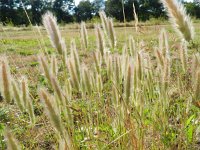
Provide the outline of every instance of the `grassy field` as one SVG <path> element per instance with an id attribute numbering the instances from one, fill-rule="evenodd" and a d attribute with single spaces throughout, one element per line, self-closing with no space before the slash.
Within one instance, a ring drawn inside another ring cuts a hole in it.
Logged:
<path id="1" fill-rule="evenodd" d="M 181 40 L 170 25 L 144 25 L 139 28 L 139 32 L 136 32 L 134 27 L 116 27 L 115 30 L 117 45 L 108 57 L 104 56 L 102 60 L 100 76 L 102 84 L 102 88 L 99 92 L 95 68 L 93 52 L 97 52 L 95 29 L 88 29 L 88 45 L 87 50 L 83 50 L 83 44 L 81 38 L 80 30 L 67 26 L 61 28 L 61 33 L 66 43 L 68 57 L 70 61 L 72 55 L 71 40 L 75 39 L 77 50 L 80 60 L 91 74 L 89 83 L 92 89 L 92 95 L 87 88 L 87 82 L 84 86 L 77 90 L 72 85 L 70 93 L 69 104 L 65 106 L 70 110 L 73 121 L 69 122 L 65 115 L 65 111 L 59 108 L 63 127 L 69 135 L 73 144 L 74 149 L 199 149 L 200 145 L 200 110 L 199 99 L 195 99 L 195 95 L 199 95 L 200 89 L 196 84 L 200 76 L 195 76 L 193 81 L 194 68 L 192 68 L 194 60 L 194 54 L 198 54 L 200 50 L 200 23 L 195 23 L 195 38 L 193 42 L 188 44 L 187 59 L 187 68 L 184 69 L 182 60 L 180 55 L 182 47 Z M 50 121 L 45 112 L 44 105 L 39 94 L 44 88 L 48 89 L 48 93 L 52 95 L 53 99 L 59 99 L 56 94 L 55 89 L 51 87 L 49 82 L 41 68 L 38 58 L 45 50 L 49 56 L 56 55 L 58 72 L 56 77 L 63 92 L 67 95 L 67 80 L 72 78 L 70 74 L 70 69 L 63 69 L 62 57 L 58 54 L 52 46 L 45 30 L 41 26 L 39 35 L 36 27 L 31 28 L 9 28 L 3 27 L 0 31 L 0 61 L 7 58 L 13 80 L 20 81 L 24 75 L 28 78 L 29 89 L 33 105 L 36 123 L 32 125 L 29 120 L 29 115 L 26 111 L 21 112 L 15 102 L 8 104 L 1 97 L 0 106 L 0 149 L 6 149 L 6 143 L 3 134 L 5 127 L 8 126 L 13 135 L 17 140 L 22 149 L 58 149 L 59 146 L 63 146 L 61 133 Z M 159 47 L 159 38 L 163 27 L 166 31 L 168 36 L 167 41 L 169 43 L 170 57 L 170 79 L 166 79 L 163 92 L 162 78 L 165 66 L 159 66 L 159 62 L 155 52 Z M 143 55 L 141 56 L 142 68 L 142 77 L 135 82 L 136 76 L 134 70 L 140 72 L 136 69 L 132 69 L 131 93 L 127 100 L 127 82 L 129 73 L 126 74 L 126 68 L 123 72 L 123 66 L 118 70 L 121 79 L 119 83 L 115 83 L 117 72 L 116 65 L 120 66 L 124 61 L 123 56 L 133 62 L 133 66 L 138 66 L 140 61 L 138 60 L 140 51 Z M 130 51 L 129 40 L 130 35 L 134 38 L 137 51 L 134 57 L 124 49 L 124 45 L 127 45 L 127 50 Z M 112 70 L 114 75 L 109 75 L 109 66 L 106 60 L 113 56 Z M 80 66 L 81 76 L 86 80 L 88 75 L 81 71 L 84 66 Z M 119 59 L 119 64 L 115 64 L 115 58 Z M 92 81 L 94 75 L 95 81 Z M 118 94 L 112 94 L 118 92 Z"/>

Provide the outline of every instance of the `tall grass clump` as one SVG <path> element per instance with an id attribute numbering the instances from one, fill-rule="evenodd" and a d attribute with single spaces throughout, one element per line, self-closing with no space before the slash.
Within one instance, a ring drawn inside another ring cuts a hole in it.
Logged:
<path id="1" fill-rule="evenodd" d="M 194 39 L 194 28 L 191 20 L 189 16 L 188 16 L 184 7 L 181 3 L 176 0 L 163 0 L 161 1 L 167 9 L 168 13 L 168 14 L 173 25 L 175 30 L 177 31 L 181 38 L 189 42 L 190 41 Z"/>

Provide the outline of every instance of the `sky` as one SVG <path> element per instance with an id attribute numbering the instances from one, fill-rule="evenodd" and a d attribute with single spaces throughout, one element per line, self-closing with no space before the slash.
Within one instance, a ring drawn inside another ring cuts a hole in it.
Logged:
<path id="1" fill-rule="evenodd" d="M 78 5 L 81 0 L 75 0 L 75 4 Z M 186 0 L 184 1 L 190 2 L 193 0 Z M 91 1 L 93 0 L 89 0 Z"/>

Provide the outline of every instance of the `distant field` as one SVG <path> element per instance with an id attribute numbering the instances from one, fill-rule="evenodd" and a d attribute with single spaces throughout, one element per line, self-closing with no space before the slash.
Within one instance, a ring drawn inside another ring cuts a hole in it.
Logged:
<path id="1" fill-rule="evenodd" d="M 26 69 L 34 69 L 34 64 L 37 64 L 37 55 L 46 50 L 50 53 L 54 51 L 51 45 L 48 37 L 46 32 L 44 28 L 40 28 L 41 35 L 40 36 L 36 27 L 32 29 L 28 28 L 23 28 L 21 31 L 21 28 L 13 28 L 1 27 L 6 29 L 0 32 L 0 53 L 1 57 L 7 55 L 12 67 L 13 67 L 14 71 L 16 67 L 21 69 L 26 72 Z M 172 51 L 179 46 L 173 43 L 179 42 L 179 40 L 175 32 L 170 25 L 151 25 L 152 23 L 146 24 L 144 23 L 140 28 L 140 32 L 136 33 L 134 27 L 116 27 L 117 47 L 117 51 L 121 53 L 124 43 L 128 43 L 128 39 L 131 34 L 137 42 L 144 41 L 145 45 L 144 46 L 147 51 L 154 51 L 154 48 L 158 46 L 159 36 L 161 29 L 165 28 L 168 32 L 169 37 L 169 41 Z M 71 25 L 61 28 L 62 35 L 66 42 L 68 53 L 70 50 L 70 40 L 75 39 L 77 46 L 79 52 L 81 48 L 80 37 L 80 29 L 74 29 L 79 27 L 76 23 L 75 26 Z M 88 49 L 89 52 L 96 50 L 96 44 L 95 33 L 94 29 L 88 29 L 89 48 Z M 200 23 L 195 23 L 196 37 L 200 36 Z M 81 51 L 80 54 L 88 54 L 88 52 Z M 196 38 L 197 42 L 200 42 L 200 39 Z M 119 26 L 123 26 L 122 24 Z"/>

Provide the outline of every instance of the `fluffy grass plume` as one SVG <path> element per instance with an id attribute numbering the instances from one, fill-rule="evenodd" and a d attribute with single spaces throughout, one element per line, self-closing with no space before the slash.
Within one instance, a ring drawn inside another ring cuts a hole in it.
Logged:
<path id="1" fill-rule="evenodd" d="M 101 68 L 101 63 L 100 52 L 95 52 L 97 53 L 93 52 L 92 55 L 93 53 L 93 57 L 96 70 L 97 73 L 100 74 Z"/>
<path id="2" fill-rule="evenodd" d="M 104 55 L 105 43 L 104 36 L 101 29 L 99 25 L 98 24 L 95 28 L 96 34 L 96 38 L 97 42 L 96 40 L 98 51 L 100 51 L 101 55 L 103 56 Z"/>
<path id="3" fill-rule="evenodd" d="M 2 93 L 3 96 L 6 102 L 9 103 L 12 101 L 12 96 L 10 86 L 11 88 L 11 85 L 10 80 L 11 82 L 10 74 L 10 70 L 8 65 L 6 61 L 4 59 L 2 62 L 1 68 L 2 66 L 1 71 L 2 87 L 3 92 Z"/>
<path id="4" fill-rule="evenodd" d="M 63 51 L 66 51 L 66 46 L 64 41 L 61 36 L 61 34 L 59 30 L 59 27 L 58 27 L 56 19 L 51 12 L 47 12 L 44 16 L 43 14 L 43 24 L 45 27 L 45 28 L 47 31 L 53 47 L 56 49 L 59 54 L 63 54 Z"/>
<path id="5" fill-rule="evenodd" d="M 165 29 L 163 28 L 161 31 L 159 39 L 159 50 L 161 50 L 165 58 L 167 57 L 168 59 L 170 57 L 169 48 L 168 37 Z"/>
<path id="6" fill-rule="evenodd" d="M 200 70 L 198 70 L 198 72 L 196 74 L 196 78 L 195 91 L 195 96 L 194 94 L 195 101 L 199 101 L 200 99 Z"/>
<path id="7" fill-rule="evenodd" d="M 78 81 L 80 81 L 80 60 L 76 46 L 75 40 L 72 40 L 71 43 L 71 57 L 73 60 L 73 65 L 76 72 L 77 78 L 78 76 Z"/>
<path id="8" fill-rule="evenodd" d="M 29 115 L 30 120 L 32 124 L 33 125 L 34 125 L 36 121 L 35 118 L 34 110 L 32 100 L 29 96 L 28 98 L 27 111 Z"/>
<path id="9" fill-rule="evenodd" d="M 25 107 L 27 107 L 28 101 L 28 91 L 27 82 L 25 78 L 23 78 L 21 82 L 21 86 L 22 96 L 22 100 Z"/>
<path id="10" fill-rule="evenodd" d="M 64 127 L 63 127 L 60 116 L 54 107 L 55 107 L 53 103 L 53 100 L 49 94 L 43 89 L 41 89 L 40 92 L 40 97 L 44 103 L 46 111 L 51 122 L 54 127 L 58 132 L 61 136 L 61 137 L 65 137 Z"/>
<path id="11" fill-rule="evenodd" d="M 161 0 L 161 1 L 167 9 L 168 10 L 168 14 L 174 27 L 180 36 L 185 40 L 189 42 L 189 41 L 193 40 L 194 36 L 194 28 L 191 20 L 189 16 L 188 16 L 184 7 L 181 3 L 176 0 Z"/>
<path id="12" fill-rule="evenodd" d="M 109 20 L 108 18 L 108 24 L 109 34 L 110 42 L 110 46 L 113 48 L 115 48 L 116 44 L 116 39 L 114 27 L 113 22 L 114 21 L 110 18 Z"/>
<path id="13" fill-rule="evenodd" d="M 116 45 L 116 39 L 114 27 L 112 18 L 107 18 L 106 14 L 102 11 L 100 12 L 99 13 L 101 20 L 104 31 L 104 32 L 108 38 L 109 39 L 109 43 L 111 48 L 114 49 Z"/>
<path id="14" fill-rule="evenodd" d="M 85 22 L 82 22 L 81 25 L 81 39 L 83 43 L 85 49 L 87 49 L 88 45 L 88 35 L 86 27 Z"/>
<path id="15" fill-rule="evenodd" d="M 107 22 L 108 19 L 104 11 L 100 11 L 99 14 L 103 28 L 105 34 L 107 34 L 109 29 L 108 28 L 108 20 Z"/>
<path id="16" fill-rule="evenodd" d="M 72 87 L 76 89 L 78 92 L 79 88 L 79 80 L 77 75 L 75 66 L 74 65 L 74 61 L 75 60 L 71 59 L 70 58 L 68 66 L 70 74 L 70 80 Z"/>
<path id="17" fill-rule="evenodd" d="M 87 92 L 89 93 L 87 94 L 91 94 L 92 93 L 91 80 L 90 76 L 89 75 L 89 71 L 85 66 L 83 69 L 83 82 Z"/>
<path id="18" fill-rule="evenodd" d="M 188 59 L 187 50 L 188 52 L 187 47 L 187 46 L 185 42 L 182 42 L 180 50 L 180 58 L 182 66 L 184 72 L 186 72 L 187 68 Z"/>
<path id="19" fill-rule="evenodd" d="M 9 130 L 9 129 L 6 128 L 4 134 L 7 144 L 7 149 L 10 150 L 21 150 L 21 149 L 17 141 Z"/>
<path id="20" fill-rule="evenodd" d="M 73 149 L 73 147 L 71 139 L 67 131 L 68 130 L 65 130 L 62 122 L 61 117 L 58 112 L 54 104 L 54 99 L 48 94 L 46 90 L 42 89 L 40 91 L 40 97 L 43 101 L 45 106 L 46 111 L 51 122 L 54 127 L 59 134 L 66 143 L 67 148 L 65 149 Z"/>
<path id="21" fill-rule="evenodd" d="M 129 105 L 129 101 L 131 94 L 131 88 L 132 82 L 131 84 L 132 80 L 131 82 L 132 78 L 131 80 L 132 76 L 131 66 L 129 63 L 128 68 L 126 73 L 125 88 L 125 100 L 127 107 Z"/>
<path id="22" fill-rule="evenodd" d="M 44 56 L 40 56 L 39 59 L 40 64 L 46 78 L 47 78 L 48 82 L 50 85 L 51 86 L 52 86 L 51 81 L 51 72 L 49 68 L 49 66 L 47 62 L 47 60 Z"/>
<path id="23" fill-rule="evenodd" d="M 29 95 L 28 84 L 27 85 L 27 80 L 26 78 L 22 78 L 21 84 L 22 94 L 22 100 L 25 108 L 29 115 L 30 120 L 32 124 L 35 124 L 35 116 L 33 106 L 32 100 Z"/>
<path id="24" fill-rule="evenodd" d="M 15 81 L 13 79 L 12 84 L 12 86 L 14 99 L 21 112 L 25 111 L 24 110 L 24 107 L 22 101 L 21 94 L 19 90 L 18 91 L 18 87 Z"/>
<path id="25" fill-rule="evenodd" d="M 52 74 L 56 76 L 58 71 L 57 62 L 56 56 L 52 56 L 51 59 L 51 70 Z M 63 55 L 64 55 L 64 54 L 63 53 Z"/>

